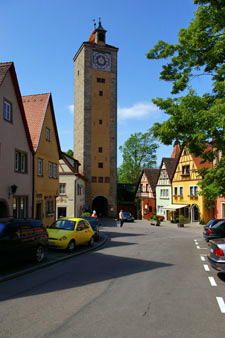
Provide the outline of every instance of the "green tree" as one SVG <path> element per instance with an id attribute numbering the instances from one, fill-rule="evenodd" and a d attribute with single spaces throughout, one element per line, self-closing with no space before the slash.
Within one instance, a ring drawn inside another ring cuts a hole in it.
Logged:
<path id="1" fill-rule="evenodd" d="M 66 153 L 68 155 L 72 157 L 73 157 L 73 152 L 70 148 Z"/>
<path id="2" fill-rule="evenodd" d="M 217 157 L 219 152 L 225 154 L 225 51 L 225 4 L 224 0 L 194 0 L 194 3 L 199 5 L 192 20 L 187 29 L 183 28 L 179 31 L 177 44 L 170 44 L 160 40 L 147 54 L 147 59 L 169 59 L 167 64 L 163 66 L 159 78 L 172 83 L 171 97 L 165 99 L 161 98 L 152 99 L 154 103 L 169 116 L 168 120 L 162 123 L 155 123 L 152 129 L 153 135 L 163 143 L 167 145 L 177 142 L 188 146 L 191 152 L 205 160 L 212 160 Z M 208 203 L 212 203 L 215 198 L 221 194 L 225 197 L 225 173 L 224 165 L 217 165 L 210 169 L 204 171 L 203 180 L 201 184 L 202 192 L 206 197 Z M 202 95 L 198 95 L 195 89 L 192 87 L 194 78 L 206 77 L 210 80 L 210 85 L 208 91 Z M 218 185 L 222 186 L 222 190 L 217 188 Z"/>
<path id="3" fill-rule="evenodd" d="M 122 153 L 123 161 L 118 170 L 118 183 L 137 183 L 141 172 L 143 168 L 153 168 L 156 164 L 156 150 L 158 146 L 154 141 L 153 137 L 151 132 L 142 133 L 140 131 L 139 133 L 131 134 L 130 138 L 123 144 L 125 145 L 118 147 Z"/>

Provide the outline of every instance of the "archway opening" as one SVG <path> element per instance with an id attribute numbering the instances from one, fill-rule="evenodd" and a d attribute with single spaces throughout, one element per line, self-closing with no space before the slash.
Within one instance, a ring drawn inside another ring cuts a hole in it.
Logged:
<path id="1" fill-rule="evenodd" d="M 8 210 L 8 206 L 6 202 L 4 201 L 0 201 L 0 218 L 7 217 L 9 216 Z"/>
<path id="2" fill-rule="evenodd" d="M 192 222 L 198 222 L 200 218 L 200 216 L 199 207 L 196 205 L 192 205 L 191 212 L 191 218 Z"/>
<path id="3" fill-rule="evenodd" d="M 96 211 L 98 216 L 104 216 L 102 217 L 108 216 L 108 202 L 106 198 L 102 196 L 97 196 L 93 201 L 92 206 L 92 210 L 94 210 Z"/>

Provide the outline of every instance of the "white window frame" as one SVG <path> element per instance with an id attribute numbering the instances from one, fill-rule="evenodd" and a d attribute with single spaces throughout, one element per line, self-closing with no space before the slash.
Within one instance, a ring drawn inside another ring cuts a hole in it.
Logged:
<path id="1" fill-rule="evenodd" d="M 179 187 L 180 195 L 183 196 L 184 194 L 184 187 L 182 186 Z"/>
<path id="2" fill-rule="evenodd" d="M 38 159 L 38 176 L 43 176 L 43 160 L 39 158 Z"/>
<path id="3" fill-rule="evenodd" d="M 191 196 L 197 196 L 198 194 L 198 185 L 193 185 L 189 186 L 190 197 Z M 192 194 L 191 192 L 192 189 Z"/>
<path id="4" fill-rule="evenodd" d="M 66 195 L 66 183 L 59 183 L 59 194 L 62 195 Z"/>

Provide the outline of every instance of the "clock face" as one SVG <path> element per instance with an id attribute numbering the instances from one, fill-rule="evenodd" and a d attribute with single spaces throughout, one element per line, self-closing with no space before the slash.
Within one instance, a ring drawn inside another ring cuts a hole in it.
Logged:
<path id="1" fill-rule="evenodd" d="M 95 69 L 99 69 L 109 71 L 111 70 L 111 54 L 107 53 L 93 52 L 92 59 L 92 67 Z"/>

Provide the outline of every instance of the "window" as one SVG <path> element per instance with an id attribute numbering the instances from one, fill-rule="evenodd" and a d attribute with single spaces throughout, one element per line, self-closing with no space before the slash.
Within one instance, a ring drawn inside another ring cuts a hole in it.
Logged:
<path id="1" fill-rule="evenodd" d="M 168 198 L 168 193 L 169 195 L 168 190 L 169 189 L 160 189 L 160 197 L 163 198 Z"/>
<path id="2" fill-rule="evenodd" d="M 105 183 L 110 183 L 110 177 L 105 177 Z"/>
<path id="3" fill-rule="evenodd" d="M 99 183 L 103 183 L 103 177 L 98 177 L 98 181 Z"/>
<path id="4" fill-rule="evenodd" d="M 184 165 L 186 166 L 182 166 L 182 175 L 185 176 L 189 176 L 190 174 L 190 166 L 188 165 Z"/>
<path id="5" fill-rule="evenodd" d="M 38 176 L 43 176 L 43 160 L 42 159 L 38 159 Z"/>
<path id="6" fill-rule="evenodd" d="M 47 200 L 46 203 L 46 217 L 54 215 L 54 205 L 53 200 Z"/>
<path id="7" fill-rule="evenodd" d="M 221 217 L 224 218 L 225 218 L 225 203 L 221 203 Z"/>
<path id="8" fill-rule="evenodd" d="M 102 124 L 102 120 L 99 120 L 99 124 Z"/>
<path id="9" fill-rule="evenodd" d="M 102 147 L 99 147 L 98 150 L 99 153 L 102 153 L 102 149 L 103 151 Z"/>
<path id="10" fill-rule="evenodd" d="M 15 154 L 15 171 L 21 173 L 27 173 L 27 154 L 20 151 L 17 151 L 16 149 Z"/>
<path id="11" fill-rule="evenodd" d="M 149 184 L 146 184 L 146 192 L 149 192 Z"/>
<path id="12" fill-rule="evenodd" d="M 194 186 L 190 186 L 190 196 L 194 196 L 198 195 L 198 186 L 196 185 Z"/>
<path id="13" fill-rule="evenodd" d="M 18 218 L 27 218 L 28 216 L 28 197 L 26 196 L 18 196 L 13 198 L 13 217 Z"/>
<path id="14" fill-rule="evenodd" d="M 49 141 L 50 141 L 50 129 L 48 128 L 46 128 L 46 140 Z"/>
<path id="15" fill-rule="evenodd" d="M 183 187 L 180 187 L 180 195 L 183 196 Z"/>
<path id="16" fill-rule="evenodd" d="M 66 217 L 67 215 L 66 214 L 67 208 L 65 207 L 59 207 L 57 208 L 58 212 L 58 218 L 62 217 Z"/>
<path id="17" fill-rule="evenodd" d="M 3 115 L 4 119 L 10 122 L 12 122 L 12 107 L 11 103 L 5 100 L 4 99 L 3 108 Z"/>
<path id="18" fill-rule="evenodd" d="M 140 192 L 143 192 L 143 184 L 141 184 L 140 187 Z"/>
<path id="19" fill-rule="evenodd" d="M 53 166 L 53 177 L 56 178 L 58 177 L 58 168 L 57 164 L 54 163 Z"/>
<path id="20" fill-rule="evenodd" d="M 64 183 L 60 183 L 59 186 L 59 194 L 61 195 L 65 195 L 66 193 L 66 184 Z"/>
<path id="21" fill-rule="evenodd" d="M 48 164 L 48 168 L 49 176 L 51 179 L 53 176 L 53 163 L 49 162 Z"/>
<path id="22" fill-rule="evenodd" d="M 98 168 L 103 168 L 103 163 L 101 162 L 98 163 Z"/>
<path id="23" fill-rule="evenodd" d="M 101 83 L 105 83 L 105 79 L 103 78 L 97 78 L 97 82 Z"/>
<path id="24" fill-rule="evenodd" d="M 103 91 L 99 91 L 99 96 L 103 96 Z"/>
<path id="25" fill-rule="evenodd" d="M 92 176 L 92 182 L 95 182 L 93 183 L 97 182 L 97 177 Z"/>
<path id="26" fill-rule="evenodd" d="M 83 184 L 81 183 L 77 183 L 77 195 L 82 195 L 82 190 Z"/>
<path id="27" fill-rule="evenodd" d="M 174 195 L 177 196 L 178 194 L 178 187 L 174 187 Z"/>

